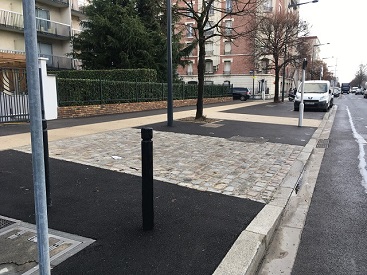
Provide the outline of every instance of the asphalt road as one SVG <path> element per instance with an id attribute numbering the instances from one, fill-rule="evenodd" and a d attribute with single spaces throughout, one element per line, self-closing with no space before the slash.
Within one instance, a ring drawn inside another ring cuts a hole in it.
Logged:
<path id="1" fill-rule="evenodd" d="M 367 100 L 361 95 L 350 94 L 341 96 L 336 102 L 338 108 L 329 140 L 329 147 L 326 149 L 302 235 L 301 242 L 293 268 L 292 274 L 335 274 L 367 274 L 367 263 L 366 254 L 367 240 L 366 235 L 367 213 L 367 177 L 365 149 L 364 145 L 367 139 Z"/>

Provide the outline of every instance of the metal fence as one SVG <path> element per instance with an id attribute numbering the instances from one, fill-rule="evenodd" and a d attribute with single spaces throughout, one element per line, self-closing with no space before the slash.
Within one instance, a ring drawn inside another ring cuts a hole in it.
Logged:
<path id="1" fill-rule="evenodd" d="M 0 91 L 0 123 L 3 122 L 27 121 L 29 121 L 29 100 L 27 94 L 16 94 L 10 95 Z"/>
<path id="2" fill-rule="evenodd" d="M 0 122 L 19 121 L 29 121 L 29 102 L 27 90 L 26 74 L 25 69 L 19 68 L 0 68 Z"/>

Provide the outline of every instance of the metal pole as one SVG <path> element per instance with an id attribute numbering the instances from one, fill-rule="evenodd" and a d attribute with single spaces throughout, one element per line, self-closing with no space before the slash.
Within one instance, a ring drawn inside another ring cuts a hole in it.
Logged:
<path id="1" fill-rule="evenodd" d="M 153 128 L 141 128 L 141 134 L 142 142 L 141 140 L 142 158 L 142 205 L 143 227 L 143 231 L 152 230 L 154 226 L 154 218 L 153 195 L 153 143 L 152 139 L 153 135 Z"/>
<path id="2" fill-rule="evenodd" d="M 301 87 L 301 100 L 299 108 L 299 121 L 298 126 L 301 127 L 302 127 L 303 117 L 304 108 L 303 97 L 304 91 L 305 73 L 307 65 L 307 61 L 308 60 L 304 59 L 303 64 L 302 80 Z"/>
<path id="3" fill-rule="evenodd" d="M 167 10 L 167 74 L 168 72 L 167 79 L 168 88 L 167 105 L 167 126 L 173 126 L 173 98 L 172 71 L 173 71 L 172 66 L 172 17 L 171 0 L 167 0 L 166 2 Z"/>
<path id="4" fill-rule="evenodd" d="M 43 146 L 42 123 L 41 109 L 40 86 L 38 68 L 38 57 L 36 24 L 35 9 L 35 1 L 23 0 L 24 32 L 25 39 L 26 61 L 27 76 L 29 96 L 31 136 L 32 157 L 32 161 L 34 188 L 35 212 L 37 229 L 37 241 L 38 251 L 39 271 L 41 275 L 50 275 L 50 270 L 49 243 L 48 236 L 48 226 L 45 183 L 45 170 Z"/>
<path id="5" fill-rule="evenodd" d="M 285 81 L 286 65 L 286 57 L 287 49 L 287 45 L 285 44 L 284 58 L 283 71 L 283 75 L 282 90 L 282 102 L 284 102 L 284 97 Z"/>

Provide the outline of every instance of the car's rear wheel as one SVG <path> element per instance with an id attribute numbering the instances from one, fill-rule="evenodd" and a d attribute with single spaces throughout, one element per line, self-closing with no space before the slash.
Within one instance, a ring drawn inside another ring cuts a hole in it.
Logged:
<path id="1" fill-rule="evenodd" d="M 241 95 L 240 100 L 242 101 L 246 101 L 247 99 L 248 98 L 244 95 Z"/>

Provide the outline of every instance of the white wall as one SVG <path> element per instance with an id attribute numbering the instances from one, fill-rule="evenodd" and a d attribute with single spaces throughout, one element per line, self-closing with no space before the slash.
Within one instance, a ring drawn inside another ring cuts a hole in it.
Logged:
<path id="1" fill-rule="evenodd" d="M 57 101 L 56 78 L 56 76 L 52 75 L 47 75 L 47 71 L 46 64 L 47 58 L 39 58 L 39 68 L 41 68 L 42 87 L 43 93 L 43 98 L 45 114 L 45 118 L 46 120 L 50 120 L 57 119 L 57 107 L 58 109 Z"/>

